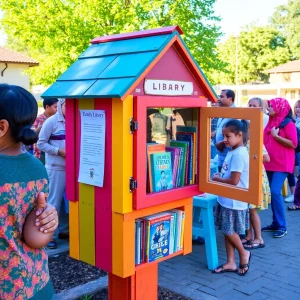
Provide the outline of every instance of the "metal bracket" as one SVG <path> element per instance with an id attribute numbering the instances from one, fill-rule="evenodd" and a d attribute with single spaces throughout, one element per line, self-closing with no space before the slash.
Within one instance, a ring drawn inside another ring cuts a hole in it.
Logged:
<path id="1" fill-rule="evenodd" d="M 133 134 L 134 131 L 138 130 L 138 121 L 134 121 L 134 119 L 132 118 L 130 118 L 130 134 Z"/>
<path id="2" fill-rule="evenodd" d="M 137 180 L 134 180 L 133 177 L 130 177 L 130 182 L 129 186 L 131 194 L 133 191 L 133 190 L 137 188 Z"/>

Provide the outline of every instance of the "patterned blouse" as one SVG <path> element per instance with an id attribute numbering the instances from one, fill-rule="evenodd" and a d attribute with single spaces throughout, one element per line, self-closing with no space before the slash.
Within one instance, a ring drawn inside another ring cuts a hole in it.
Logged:
<path id="1" fill-rule="evenodd" d="M 8 300 L 13 299 L 23 300 L 31 298 L 33 296 L 46 285 L 49 280 L 48 259 L 47 255 L 44 249 L 33 249 L 24 243 L 22 236 L 22 231 L 26 216 L 34 208 L 37 196 L 39 192 L 48 193 L 48 178 L 44 167 L 40 161 L 28 153 L 26 153 L 16 156 L 12 156 L 0 155 L 0 261 L 0 299 Z"/>

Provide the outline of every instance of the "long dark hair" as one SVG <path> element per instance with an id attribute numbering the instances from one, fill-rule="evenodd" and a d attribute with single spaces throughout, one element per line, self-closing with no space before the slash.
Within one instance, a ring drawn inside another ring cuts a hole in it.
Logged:
<path id="1" fill-rule="evenodd" d="M 243 138 L 243 143 L 246 144 L 249 139 L 249 125 L 248 121 L 244 120 L 231 119 L 223 126 L 226 128 L 230 128 L 230 131 L 234 133 L 236 135 L 240 132 L 242 132 Z"/>
<path id="2" fill-rule="evenodd" d="M 36 101 L 32 94 L 23 88 L 19 86 L 6 84 L 0 84 L 0 119 L 4 119 L 8 121 L 11 135 L 16 142 L 21 142 L 26 145 L 30 145 L 35 143 L 38 138 L 37 134 L 31 129 L 31 127 L 35 120 L 37 115 L 38 110 L 38 106 Z"/>

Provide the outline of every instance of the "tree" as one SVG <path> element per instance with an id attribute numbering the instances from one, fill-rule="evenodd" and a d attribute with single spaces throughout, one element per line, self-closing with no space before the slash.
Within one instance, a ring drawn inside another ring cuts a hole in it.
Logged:
<path id="1" fill-rule="evenodd" d="M 268 79 L 268 75 L 265 71 L 273 67 L 289 61 L 291 57 L 288 47 L 286 47 L 285 40 L 276 29 L 269 26 L 263 27 L 258 27 L 250 26 L 241 32 L 239 37 L 230 37 L 225 43 L 219 44 L 218 51 L 219 59 L 227 63 L 227 65 L 223 71 L 217 71 L 213 73 L 213 78 L 216 83 L 231 84 L 235 84 L 236 66 L 236 42 L 238 42 L 238 84 L 244 84 L 248 82 L 266 82 Z"/>
<path id="2" fill-rule="evenodd" d="M 218 26 L 214 25 L 220 19 L 215 16 L 212 8 L 215 0 L 105 0 L 101 1 L 93 0 L 55 0 L 51 1 L 43 0 L 1 0 L 0 9 L 5 13 L 0 23 L 9 40 L 9 46 L 16 50 L 22 50 L 40 62 L 40 67 L 30 68 L 30 72 L 33 83 L 47 85 L 53 83 L 59 75 L 67 69 L 88 46 L 91 39 L 99 36 L 179 24 L 184 32 L 184 39 L 204 71 L 220 68 L 221 64 L 216 55 L 216 43 L 221 34 Z"/>
<path id="3" fill-rule="evenodd" d="M 278 29 L 279 29 L 286 38 L 287 44 L 290 48 L 294 59 L 300 59 L 300 0 L 289 0 L 287 5 L 282 5 L 277 8 L 271 19 L 271 23 Z"/>

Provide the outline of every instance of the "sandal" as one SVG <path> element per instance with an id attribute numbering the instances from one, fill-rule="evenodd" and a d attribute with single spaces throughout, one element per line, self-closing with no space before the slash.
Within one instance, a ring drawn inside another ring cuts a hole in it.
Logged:
<path id="1" fill-rule="evenodd" d="M 251 243 L 251 240 L 249 240 L 246 238 L 242 238 L 241 240 L 243 245 L 243 246 L 247 244 Z M 245 240 L 244 243 L 242 240 Z"/>
<path id="2" fill-rule="evenodd" d="M 288 210 L 300 210 L 300 206 L 292 205 L 290 206 L 288 206 Z"/>
<path id="3" fill-rule="evenodd" d="M 249 242 L 251 243 L 246 244 L 242 245 L 244 246 L 244 249 L 249 250 L 251 250 L 260 248 L 264 248 L 265 246 L 264 242 L 262 239 L 260 243 Z"/>
<path id="4" fill-rule="evenodd" d="M 212 273 L 217 274 L 225 273 L 227 272 L 231 272 L 236 273 L 237 271 L 237 269 L 233 270 L 234 269 L 226 269 L 225 270 L 224 265 L 222 265 L 218 266 L 214 271 L 213 269 Z M 222 269 L 218 272 L 216 270 L 218 269 Z"/>
<path id="5" fill-rule="evenodd" d="M 243 273 L 238 272 L 238 275 L 243 276 L 245 276 L 249 270 L 250 266 L 251 254 L 251 252 L 248 253 L 250 253 L 248 263 L 246 264 L 239 264 L 239 269 L 243 269 L 247 268 L 247 270 Z"/>

